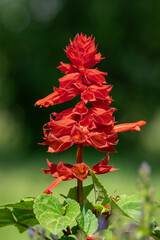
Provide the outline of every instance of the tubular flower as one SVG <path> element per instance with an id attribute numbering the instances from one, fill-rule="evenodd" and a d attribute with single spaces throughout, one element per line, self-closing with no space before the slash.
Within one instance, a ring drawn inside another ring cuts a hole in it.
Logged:
<path id="1" fill-rule="evenodd" d="M 55 88 L 54 86 L 54 92 L 52 93 L 46 97 L 42 99 L 37 101 L 35 104 L 35 105 L 46 107 L 51 106 L 49 105 L 53 106 L 53 105 L 62 103 L 66 101 L 68 101 L 72 99 L 76 96 L 77 96 L 79 92 L 78 89 L 71 87 L 73 88 L 68 89 L 60 88 Z"/>
<path id="2" fill-rule="evenodd" d="M 115 125 L 113 129 L 114 132 L 121 132 L 130 130 L 132 131 L 137 130 L 135 131 L 140 131 L 140 127 L 146 124 L 146 122 L 141 120 L 142 121 L 140 121 L 133 123 L 128 123 Z"/>
<path id="3" fill-rule="evenodd" d="M 41 145 L 48 145 L 48 152 L 60 152 L 65 150 L 72 146 L 74 143 L 86 146 L 90 145 L 100 151 L 107 152 L 115 152 L 114 146 L 118 143 L 117 138 L 117 133 L 130 130 L 133 131 L 140 131 L 140 127 L 147 123 L 144 121 L 140 121 L 133 123 L 119 124 L 115 125 L 115 119 L 113 114 L 116 109 L 110 106 L 113 100 L 110 93 L 112 86 L 107 84 L 105 78 L 107 74 L 93 67 L 103 59 L 100 53 L 97 53 L 97 47 L 95 44 L 95 40 L 92 36 L 88 37 L 82 34 L 77 34 L 73 41 L 70 40 L 70 44 L 65 49 L 66 54 L 70 61 L 70 63 L 63 63 L 57 68 L 62 71 L 65 75 L 58 80 L 60 84 L 59 88 L 54 88 L 54 91 L 48 96 L 36 102 L 35 105 L 47 107 L 62 103 L 70 100 L 80 94 L 80 102 L 77 103 L 75 107 L 63 111 L 59 113 L 52 113 L 49 121 L 44 126 L 44 138 L 45 142 Z M 90 107 L 87 106 L 89 102 Z"/>
<path id="4" fill-rule="evenodd" d="M 84 163 L 79 163 L 74 165 L 68 164 L 63 164 L 63 162 L 61 160 L 58 164 L 53 164 L 47 160 L 47 163 L 49 167 L 49 169 L 42 169 L 45 174 L 51 174 L 56 180 L 52 183 L 49 186 L 43 193 L 52 194 L 52 189 L 54 188 L 62 181 L 70 180 L 75 178 L 80 180 L 82 181 L 86 179 L 90 174 L 89 173 L 89 166 L 88 166 Z M 108 166 L 109 162 L 109 155 L 108 153 L 106 157 L 104 160 L 92 167 L 91 168 L 92 171 L 96 174 L 104 174 L 112 171 L 119 170 L 112 167 L 114 166 Z"/>

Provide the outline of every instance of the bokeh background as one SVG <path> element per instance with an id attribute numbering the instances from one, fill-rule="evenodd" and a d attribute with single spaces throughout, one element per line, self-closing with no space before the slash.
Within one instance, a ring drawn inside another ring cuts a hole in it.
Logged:
<path id="1" fill-rule="evenodd" d="M 49 114 L 54 111 L 58 112 L 73 105 L 74 100 L 54 107 L 42 108 L 34 107 L 35 102 L 51 93 L 54 86 L 58 86 L 58 79 L 64 75 L 56 68 L 61 61 L 69 62 L 63 50 L 69 43 L 69 38 L 73 39 L 76 34 L 82 32 L 88 35 L 94 35 L 99 50 L 105 58 L 98 66 L 101 71 L 108 72 L 107 82 L 113 85 L 112 96 L 114 101 L 111 105 L 119 110 L 114 114 L 118 123 L 133 122 L 140 120 L 147 120 L 147 125 L 143 127 L 141 132 L 127 132 L 119 134 L 119 143 L 116 148 L 118 153 L 110 154 L 110 163 L 121 170 L 99 177 L 107 187 L 110 195 L 116 190 L 116 194 L 132 193 L 136 192 L 136 184 L 137 170 L 143 161 L 148 161 L 152 169 L 152 185 L 155 190 L 155 199 L 160 200 L 159 184 L 160 176 L 160 81 L 160 0 L 140 0 L 130 1 L 124 0 L 118 1 L 112 0 L 11 0 L 0 0 L 0 162 L 0 204 L 17 201 L 25 196 L 38 196 L 51 182 L 53 177 L 42 174 L 41 168 L 47 168 L 46 158 L 56 163 L 60 160 L 74 164 L 76 155 L 76 146 L 62 153 L 54 154 L 47 153 L 47 148 L 36 143 L 42 142 L 43 131 L 42 127 L 49 119 Z M 12 227 L 0 229 L 1 239 L 11 240 L 28 240 L 27 233 L 19 235 L 17 230 Z M 84 162 L 91 166 L 105 157 L 105 153 L 98 152 L 90 147 L 84 150 Z M 68 187 L 75 186 L 76 180 L 59 184 L 54 193 L 57 197 L 60 192 L 67 193 Z M 89 178 L 86 183 L 91 183 Z"/>

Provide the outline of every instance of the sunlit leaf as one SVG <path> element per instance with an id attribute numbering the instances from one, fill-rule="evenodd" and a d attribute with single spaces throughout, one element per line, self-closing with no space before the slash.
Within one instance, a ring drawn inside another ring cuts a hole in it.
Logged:
<path id="1" fill-rule="evenodd" d="M 120 196 L 120 200 L 116 201 L 112 200 L 111 204 L 112 208 L 112 212 L 117 209 L 121 214 L 130 218 L 137 222 L 139 222 L 141 214 L 142 206 L 142 196 L 138 194 L 137 195 L 133 195 L 129 196 L 125 195 Z"/>
<path id="2" fill-rule="evenodd" d="M 98 220 L 95 215 L 90 211 L 92 210 L 88 210 L 84 207 L 83 207 L 80 213 L 76 219 L 79 227 L 81 231 L 83 231 L 87 236 L 94 233 L 97 229 L 98 227 Z"/>
<path id="3" fill-rule="evenodd" d="M 54 234 L 56 234 L 55 235 L 59 233 L 73 222 L 79 213 L 80 212 L 80 208 L 78 203 L 74 202 L 69 205 L 66 209 L 65 215 L 62 214 L 62 210 L 60 202 L 59 203 L 58 199 L 51 195 L 45 194 L 43 194 L 36 198 L 34 205 L 34 211 L 37 218 L 41 225 Z"/>

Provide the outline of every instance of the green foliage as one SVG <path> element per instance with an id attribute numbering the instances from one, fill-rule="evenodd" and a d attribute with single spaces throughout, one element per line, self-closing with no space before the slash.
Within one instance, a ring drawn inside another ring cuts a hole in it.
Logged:
<path id="1" fill-rule="evenodd" d="M 23 198 L 23 199 L 16 203 L 10 204 L 1 205 L 0 207 L 5 207 L 3 206 L 8 207 L 15 209 L 16 208 L 22 209 L 33 210 L 34 198 L 30 197 L 26 197 L 28 198 Z"/>
<path id="2" fill-rule="evenodd" d="M 91 210 L 88 209 L 88 210 L 84 207 L 83 206 L 80 213 L 77 217 L 76 220 L 81 231 L 83 231 L 87 236 L 94 233 L 97 230 L 98 226 L 98 221 L 96 217 L 91 211 Z"/>
<path id="3" fill-rule="evenodd" d="M 108 240 L 112 240 L 113 238 L 113 236 L 112 231 L 108 230 L 104 230 L 102 234 L 102 237 L 103 235 L 105 239 Z"/>
<path id="4" fill-rule="evenodd" d="M 57 198 L 52 195 L 45 194 L 41 195 L 36 198 L 24 198 L 19 202 L 0 206 L 0 227 L 3 227 L 12 225 L 17 227 L 20 233 L 24 231 L 29 227 L 30 231 L 34 236 L 38 235 L 38 239 L 43 239 L 47 240 L 51 239 L 43 235 L 43 231 L 36 227 L 35 229 L 30 227 L 39 224 L 46 229 L 44 230 L 55 235 L 53 236 L 49 235 L 54 239 L 64 240 L 70 239 L 85 240 L 87 236 L 95 236 L 99 239 L 110 240 L 114 239 L 117 240 L 135 240 L 148 239 L 151 237 L 156 240 L 160 240 L 160 228 L 155 219 L 155 213 L 156 209 L 159 209 L 160 204 L 153 201 L 153 193 L 150 188 L 149 181 L 149 171 L 148 167 L 145 163 L 139 173 L 140 177 L 138 183 L 139 193 L 130 196 L 122 195 L 115 200 L 109 197 L 106 190 L 94 173 L 90 169 L 90 175 L 92 176 L 93 184 L 84 187 L 85 198 L 85 206 L 80 206 L 75 199 L 77 190 L 76 188 L 72 188 L 67 195 L 62 206 Z M 94 188 L 95 196 L 95 204 L 89 201 L 87 197 Z M 105 215 L 104 213 L 109 211 L 110 215 Z"/>
<path id="5" fill-rule="evenodd" d="M 110 202 L 110 198 L 109 198 L 106 190 L 103 185 L 102 185 L 97 177 L 94 172 L 90 169 L 89 171 L 93 181 L 95 196 L 95 204 L 100 204 L 104 206 L 109 204 Z"/>
<path id="6" fill-rule="evenodd" d="M 40 196 L 36 198 L 34 205 L 34 210 L 36 217 L 42 226 L 44 227 L 52 233 L 54 234 L 58 234 L 59 233 L 73 222 L 79 213 L 80 209 L 79 204 L 75 202 L 71 203 L 66 209 L 66 211 L 64 215 L 62 213 L 62 208 L 60 203 L 57 198 L 53 197 L 52 195 L 44 194 L 45 195 L 40 195 Z"/>
<path id="7" fill-rule="evenodd" d="M 93 188 L 93 184 L 86 186 L 83 187 L 83 200 L 85 200 L 88 196 L 92 190 Z M 77 187 L 74 187 L 70 189 L 68 193 L 67 198 L 69 198 L 73 199 L 77 201 Z M 63 194 L 62 196 L 64 196 Z"/>
<path id="8" fill-rule="evenodd" d="M 120 196 L 120 200 L 116 202 L 117 201 L 112 200 L 111 204 L 112 208 L 112 211 L 119 210 L 121 214 L 130 218 L 137 222 L 141 221 L 140 220 L 140 218 L 142 207 L 142 196 L 137 194 L 138 195 L 130 195 L 132 196 L 122 195 Z"/>
<path id="9" fill-rule="evenodd" d="M 4 209 L 0 209 L 0 227 L 8 226 L 11 225 L 15 225 L 16 223 L 16 222 L 11 211 L 7 208 L 2 208 Z"/>
<path id="10" fill-rule="evenodd" d="M 34 199 L 32 198 L 24 198 L 19 202 L 11 204 L 1 205 L 0 207 L 3 209 L 0 209 L 1 213 L 1 218 L 2 220 L 4 218 L 5 220 L 4 222 L 1 220 L 2 222 L 1 228 L 3 225 L 3 227 L 9 225 L 15 225 L 18 229 L 20 233 L 21 233 L 27 230 L 28 226 L 34 226 L 39 223 L 35 216 L 33 212 L 33 207 Z M 6 208 L 3 208 L 4 207 Z M 4 213 L 4 216 L 3 215 Z"/>

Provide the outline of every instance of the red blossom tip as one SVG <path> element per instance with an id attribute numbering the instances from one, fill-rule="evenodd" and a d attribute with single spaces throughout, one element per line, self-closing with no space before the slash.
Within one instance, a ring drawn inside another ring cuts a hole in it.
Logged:
<path id="1" fill-rule="evenodd" d="M 129 130 L 133 131 L 137 130 L 135 131 L 140 131 L 140 127 L 146 124 L 146 122 L 142 120 L 134 123 L 129 123 L 119 124 L 114 126 L 113 131 L 117 133 L 118 132 L 128 131 Z"/>

